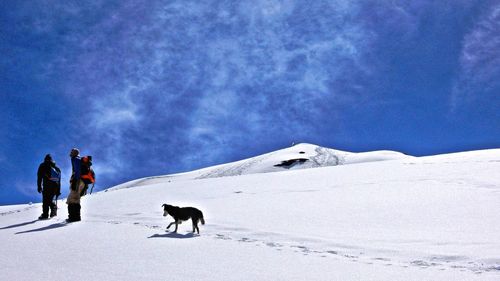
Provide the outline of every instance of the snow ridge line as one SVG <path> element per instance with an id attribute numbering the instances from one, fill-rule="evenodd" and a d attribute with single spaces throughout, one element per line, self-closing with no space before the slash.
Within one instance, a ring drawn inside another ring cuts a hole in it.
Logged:
<path id="1" fill-rule="evenodd" d="M 227 164 L 222 167 L 216 168 L 200 176 L 196 177 L 196 179 L 214 178 L 221 177 L 232 176 L 243 175 L 244 171 L 253 166 L 267 159 L 277 152 L 270 152 L 272 153 L 265 154 L 261 156 L 250 158 L 246 160 L 242 160 L 239 164 L 233 163 L 235 164 Z"/>

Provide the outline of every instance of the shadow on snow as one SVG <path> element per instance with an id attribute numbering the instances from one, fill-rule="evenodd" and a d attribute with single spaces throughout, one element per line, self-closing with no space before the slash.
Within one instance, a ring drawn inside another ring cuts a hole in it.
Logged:
<path id="1" fill-rule="evenodd" d="M 173 232 L 169 232 L 165 234 L 155 234 L 147 238 L 167 238 L 182 239 L 193 238 L 199 236 L 199 235 L 192 233 L 188 233 L 182 234 Z"/>
<path id="2" fill-rule="evenodd" d="M 38 232 L 53 229 L 63 227 L 67 225 L 66 223 L 54 223 L 54 224 L 39 228 L 25 231 L 17 232 L 14 234 L 22 234 L 27 233 Z"/>
<path id="3" fill-rule="evenodd" d="M 36 219 L 35 220 L 27 222 L 16 224 L 0 228 L 0 230 L 8 229 L 13 228 L 19 227 L 35 223 L 36 222 L 40 220 Z"/>

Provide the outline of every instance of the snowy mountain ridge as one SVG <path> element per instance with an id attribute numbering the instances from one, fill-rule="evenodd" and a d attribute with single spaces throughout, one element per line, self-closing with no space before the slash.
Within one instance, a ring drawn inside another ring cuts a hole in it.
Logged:
<path id="1" fill-rule="evenodd" d="M 147 177 L 124 183 L 109 189 L 113 190 L 135 186 L 140 186 L 162 181 L 166 178 L 177 178 L 202 179 L 265 173 L 280 172 L 284 171 L 343 165 L 393 160 L 410 159 L 415 158 L 399 152 L 386 150 L 375 151 L 356 153 L 333 149 L 306 143 L 300 143 L 287 148 L 274 151 L 253 157 L 233 162 L 217 165 L 183 173 L 157 176 Z"/>
<path id="2" fill-rule="evenodd" d="M 410 157 L 398 152 L 392 151 L 377 151 L 361 153 L 355 153 L 337 150 L 306 143 L 302 143 L 290 147 L 240 161 L 224 164 L 195 171 L 201 174 L 196 178 L 208 178 L 239 175 L 260 173 L 277 172 L 289 169 L 302 169 L 342 165 L 357 163 L 390 160 L 400 159 Z"/>

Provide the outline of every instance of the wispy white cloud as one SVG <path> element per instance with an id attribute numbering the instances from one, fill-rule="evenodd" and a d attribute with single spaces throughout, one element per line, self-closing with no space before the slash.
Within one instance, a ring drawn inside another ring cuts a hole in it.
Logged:
<path id="1" fill-rule="evenodd" d="M 339 83 L 370 72 L 370 66 L 362 59 L 369 50 L 371 36 L 355 18 L 362 6 L 356 1 L 304 1 L 278 0 L 273 1 L 208 2 L 184 1 L 152 1 L 150 5 L 140 5 L 133 1 L 125 1 L 102 10 L 94 10 L 105 3 L 99 1 L 91 6 L 71 7 L 59 13 L 79 19 L 73 23 L 77 26 L 90 21 L 83 29 L 76 28 L 65 36 L 60 56 L 47 68 L 54 77 L 63 73 L 67 76 L 62 86 L 65 94 L 92 109 L 90 113 L 78 114 L 79 123 L 90 124 L 90 146 L 100 147 L 106 162 L 123 170 L 131 162 L 120 160 L 131 153 L 147 153 L 151 158 L 156 143 L 163 142 L 166 146 L 183 142 L 194 149 L 175 156 L 186 159 L 185 163 L 192 162 L 192 157 L 208 159 L 222 158 L 230 152 L 219 148 L 228 143 L 240 143 L 243 138 L 261 138 L 271 134 L 312 136 L 323 112 L 327 110 L 332 130 L 340 107 L 356 101 L 348 97 Z M 88 18 L 89 12 L 98 11 L 95 16 Z M 361 94 L 363 86 L 360 82 L 358 86 Z"/>
<path id="2" fill-rule="evenodd" d="M 456 80 L 450 102 L 451 112 L 456 112 L 462 105 L 477 101 L 486 99 L 490 101 L 490 97 L 498 96 L 498 92 L 492 92 L 500 88 L 500 19 L 500 4 L 494 4 L 487 9 L 474 26 L 469 33 L 466 34 L 463 40 L 460 61 L 460 71 L 458 79 Z"/>
<path id="3" fill-rule="evenodd" d="M 37 189 L 36 182 L 28 182 L 30 181 L 16 179 L 14 183 L 14 186 L 17 191 L 24 195 L 28 197 L 32 197 L 37 194 Z"/>
<path id="4" fill-rule="evenodd" d="M 141 120 L 141 115 L 138 108 L 131 100 L 127 94 L 122 94 L 117 96 L 113 96 L 106 98 L 102 98 L 92 103 L 91 108 L 93 109 L 90 113 L 94 122 L 91 124 L 98 130 L 107 130 L 111 127 L 115 126 L 134 125 Z"/>
<path id="5" fill-rule="evenodd" d="M 368 48 L 370 37 L 359 24 L 348 19 L 358 12 L 359 5 L 346 1 L 324 2 L 304 6 L 306 2 L 296 1 L 254 1 L 241 2 L 236 10 L 219 9 L 221 24 L 234 25 L 240 33 L 225 34 L 221 37 L 215 34 L 200 50 L 207 59 L 205 63 L 210 66 L 210 71 L 206 73 L 205 88 L 190 119 L 189 143 L 194 147 L 205 148 L 198 151 L 200 158 L 214 159 L 217 155 L 223 155 L 232 149 L 223 144 L 241 143 L 240 139 L 261 138 L 272 133 L 281 133 L 284 137 L 298 134 L 313 135 L 318 114 L 325 109 L 320 107 L 328 104 L 331 121 L 335 120 L 337 107 L 349 99 L 340 98 L 344 93 L 335 86 L 335 81 L 358 72 L 364 72 L 369 66 L 365 65 L 362 58 Z M 314 19 L 308 16 L 314 14 Z"/>

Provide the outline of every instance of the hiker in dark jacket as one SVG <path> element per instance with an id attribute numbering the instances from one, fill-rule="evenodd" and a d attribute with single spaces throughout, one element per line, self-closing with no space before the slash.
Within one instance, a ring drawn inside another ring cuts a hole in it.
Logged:
<path id="1" fill-rule="evenodd" d="M 37 176 L 37 180 L 38 192 L 42 194 L 43 198 L 42 213 L 39 219 L 49 219 L 49 207 L 50 209 L 50 217 L 53 217 L 57 215 L 57 209 L 56 205 L 53 201 L 55 196 L 56 200 L 60 193 L 60 169 L 57 167 L 50 154 L 47 154 L 45 157 L 44 162 L 40 164 L 38 169 Z"/>
<path id="2" fill-rule="evenodd" d="M 70 181 L 70 191 L 67 199 L 68 209 L 68 217 L 67 222 L 73 222 L 81 220 L 80 210 L 81 210 L 80 200 L 81 194 L 85 184 L 81 178 L 81 161 L 79 149 L 73 148 L 70 153 L 72 168 L 72 175 Z"/>

